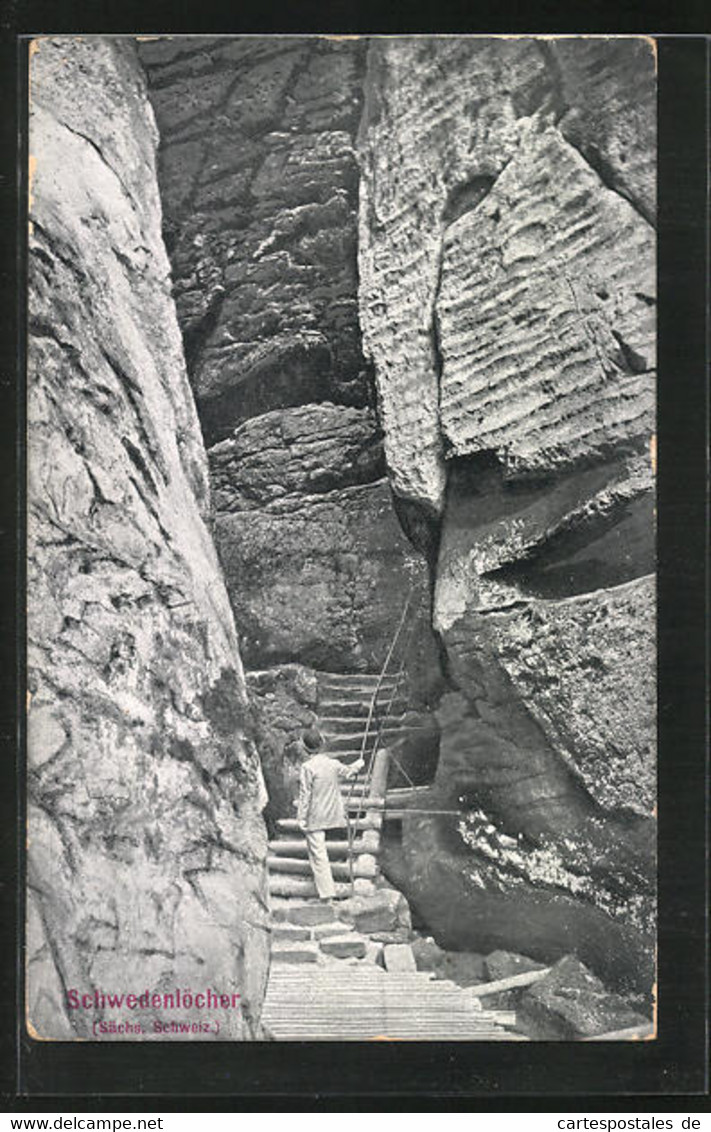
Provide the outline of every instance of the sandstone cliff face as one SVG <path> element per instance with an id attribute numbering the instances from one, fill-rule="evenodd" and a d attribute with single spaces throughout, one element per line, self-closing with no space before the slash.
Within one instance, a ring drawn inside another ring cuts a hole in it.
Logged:
<path id="1" fill-rule="evenodd" d="M 444 647 L 452 696 L 442 702 L 437 798 L 469 813 L 460 829 L 429 818 L 392 853 L 392 866 L 433 928 L 449 923 L 451 905 L 467 907 L 473 936 L 458 946 L 524 946 L 525 906 L 548 907 L 536 920 L 536 955 L 549 959 L 564 937 L 568 948 L 594 951 L 589 961 L 623 979 L 650 979 L 654 884 L 653 481 L 649 448 L 654 422 L 654 58 L 647 42 L 630 40 L 460 40 L 376 40 L 370 48 L 361 134 L 360 293 L 365 350 L 375 364 L 386 457 L 395 491 L 439 540 L 435 572 L 434 626 Z M 615 960 L 622 932 L 630 963 Z"/>
<path id="2" fill-rule="evenodd" d="M 361 314 L 366 352 L 376 364 L 388 460 L 398 493 L 440 513 L 444 504 L 445 457 L 480 451 L 497 453 L 509 478 L 605 457 L 617 443 L 629 444 L 649 429 L 652 385 L 639 377 L 653 368 L 649 314 L 654 305 L 653 237 L 647 217 L 653 209 L 655 108 L 652 48 L 640 41 L 558 41 L 459 39 L 380 40 L 371 44 L 360 150 L 362 175 L 359 246 Z"/>
<path id="3" fill-rule="evenodd" d="M 140 67 L 130 45 L 95 39 L 40 39 L 32 60 L 31 150 L 33 161 L 30 249 L 29 450 L 29 803 L 28 1024 L 42 1038 L 92 1037 L 93 1012 L 67 1010 L 66 991 L 171 992 L 177 987 L 242 994 L 241 1009 L 220 1014 L 220 1039 L 256 1036 L 268 960 L 261 778 L 255 746 L 247 736 L 247 698 L 232 615 L 206 520 L 208 505 L 207 467 L 171 295 L 170 268 L 163 244 L 155 162 L 157 134 Z M 171 1021 L 171 1011 L 133 1011 L 149 1036 L 156 1020 Z"/>
<path id="4" fill-rule="evenodd" d="M 396 521 L 386 475 L 380 428 L 373 410 L 372 372 L 361 351 L 357 290 L 357 217 L 358 171 L 354 144 L 362 106 L 366 43 L 319 38 L 165 39 L 139 46 L 160 131 L 159 177 L 178 313 L 215 487 L 215 533 L 247 665 L 254 669 L 289 661 L 337 671 L 377 669 L 382 660 L 411 578 L 426 589 L 426 568 Z"/>
<path id="5" fill-rule="evenodd" d="M 438 711 L 443 743 L 432 796 L 437 806 L 461 811 L 461 819 L 407 819 L 401 846 L 391 845 L 389 868 L 434 931 L 461 947 L 514 947 L 547 961 L 571 949 L 622 984 L 650 981 L 654 892 L 653 485 L 649 448 L 654 422 L 654 59 L 645 40 L 387 39 L 356 43 L 283 38 L 162 41 L 140 45 L 161 135 L 159 177 L 179 318 L 209 457 L 216 509 L 214 528 L 251 682 L 275 816 L 291 803 L 297 767 L 290 762 L 290 740 L 318 711 L 318 670 L 371 672 L 379 667 L 410 584 L 433 599 L 432 624 L 441 652 L 428 641 L 417 682 L 429 705 L 441 695 L 440 657 L 448 683 Z"/>
<path id="6" fill-rule="evenodd" d="M 238 423 L 267 409 L 307 403 L 337 389 L 343 402 L 363 405 L 368 395 L 357 322 L 355 226 L 353 220 L 357 197 L 357 167 L 352 141 L 360 113 L 363 46 L 322 39 L 275 37 L 209 39 L 184 37 L 140 45 L 161 137 L 159 172 L 179 316 L 186 342 L 191 374 L 207 442 L 227 436 Z"/>

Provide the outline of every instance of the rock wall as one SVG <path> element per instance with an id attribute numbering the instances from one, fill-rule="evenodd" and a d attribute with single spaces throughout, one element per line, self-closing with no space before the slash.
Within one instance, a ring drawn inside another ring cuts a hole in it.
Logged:
<path id="1" fill-rule="evenodd" d="M 164 230 L 172 264 L 178 314 L 215 486 L 215 534 L 240 635 L 245 663 L 255 669 L 291 662 L 338 671 L 378 669 L 398 618 L 410 577 L 426 591 L 426 568 L 397 523 L 387 480 L 370 367 L 362 355 L 357 292 L 357 218 L 358 172 L 354 142 L 362 109 L 366 42 L 320 37 L 184 38 L 140 44 L 160 133 L 159 178 L 164 209 Z"/>
<path id="2" fill-rule="evenodd" d="M 474 950 L 510 946 L 546 960 L 575 949 L 607 975 L 650 983 L 654 927 L 654 501 L 650 446 L 654 422 L 654 227 L 655 82 L 653 48 L 636 39 L 460 39 L 379 39 L 370 44 L 359 149 L 362 174 L 359 245 L 361 315 L 365 351 L 374 362 L 388 466 L 395 492 L 439 541 L 434 568 L 434 626 L 443 645 L 451 693 L 440 704 L 442 739 L 436 803 L 463 809 L 461 823 L 426 818 L 391 851 L 391 871 L 434 930 Z"/>
<path id="3" fill-rule="evenodd" d="M 117 1020 L 115 1010 L 68 1010 L 67 992 L 172 993 L 176 987 L 241 995 L 241 1009 L 217 1012 L 220 1039 L 257 1037 L 268 959 L 263 786 L 255 746 L 249 737 L 247 697 L 232 615 L 206 519 L 209 505 L 207 466 L 171 294 L 170 269 L 163 242 L 155 162 L 157 130 L 133 47 L 121 40 L 60 38 L 37 40 L 32 60 L 29 397 L 28 416 L 29 512 L 28 1029 L 41 1038 L 97 1037 L 92 1022 Z M 131 1011 L 131 1021 L 152 1037 L 156 1022 L 171 1023 L 177 1012 L 152 1007 Z"/>
<path id="4" fill-rule="evenodd" d="M 361 318 L 366 352 L 375 362 L 389 465 L 397 493 L 441 515 L 446 483 L 445 458 L 481 452 L 497 454 L 508 480 L 560 470 L 633 447 L 651 425 L 653 352 L 654 236 L 650 223 L 654 205 L 655 90 L 653 49 L 642 39 L 553 39 L 377 39 L 371 42 L 359 149 L 362 173 L 359 244 Z"/>

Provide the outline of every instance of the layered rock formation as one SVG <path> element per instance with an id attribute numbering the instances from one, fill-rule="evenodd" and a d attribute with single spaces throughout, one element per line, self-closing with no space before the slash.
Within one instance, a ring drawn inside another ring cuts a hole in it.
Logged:
<path id="1" fill-rule="evenodd" d="M 380 429 L 373 408 L 372 375 L 361 351 L 357 293 L 357 166 L 354 142 L 362 108 L 366 42 L 313 37 L 161 39 L 140 45 L 161 136 L 159 177 L 164 208 L 164 230 L 172 261 L 177 308 L 215 486 L 216 537 L 240 634 L 245 662 L 254 669 L 289 661 L 336 671 L 377 669 L 382 660 L 411 578 L 426 589 L 426 570 L 396 520 L 386 476 Z"/>
<path id="2" fill-rule="evenodd" d="M 313 670 L 375 672 L 381 663 L 409 585 L 434 594 L 432 623 L 441 652 L 429 642 L 416 682 L 430 704 L 448 687 L 437 711 L 443 738 L 432 803 L 462 816 L 405 819 L 401 843 L 390 844 L 390 871 L 442 943 L 472 950 L 512 947 L 546 961 L 573 952 L 621 985 L 648 985 L 651 974 L 654 875 L 653 482 L 648 449 L 654 421 L 654 58 L 645 40 L 427 38 L 354 41 L 319 39 L 166 39 L 140 46 L 161 134 L 159 175 L 178 311 L 215 487 L 215 531 L 252 684 L 275 809 L 291 803 L 297 768 L 289 754 L 294 736 L 318 711 Z"/>
<path id="3" fill-rule="evenodd" d="M 509 479 L 606 457 L 650 428 L 651 382 L 639 378 L 653 367 L 649 316 L 654 304 L 653 237 L 648 218 L 653 211 L 655 122 L 654 61 L 651 46 L 643 41 L 487 39 L 376 40 L 371 43 L 360 151 L 362 174 L 359 246 L 361 314 L 366 351 L 376 364 L 388 461 L 397 493 L 441 514 L 446 476 L 444 457 L 487 451 L 498 455 Z"/>
<path id="4" fill-rule="evenodd" d="M 360 294 L 365 347 L 375 365 L 387 459 L 395 491 L 439 540 L 435 572 L 434 626 L 444 647 L 451 693 L 441 704 L 442 745 L 434 801 L 466 812 L 466 819 L 406 819 L 401 845 L 392 845 L 391 870 L 416 908 L 449 945 L 479 949 L 510 946 L 546 960 L 573 950 L 622 982 L 650 985 L 652 962 L 654 867 L 654 519 L 650 440 L 654 422 L 654 57 L 642 40 L 420 40 L 376 40 L 369 49 L 366 108 L 361 129 Z"/>
<path id="5" fill-rule="evenodd" d="M 247 421 L 229 438 L 210 450 L 217 509 L 215 529 L 247 665 L 255 666 L 295 660 L 322 670 L 377 670 L 385 655 L 388 629 L 397 622 L 410 578 L 422 586 L 425 571 L 398 523 L 384 471 L 382 446 L 374 414 L 368 409 L 356 409 L 327 403 L 271 412 Z"/>
<path id="6" fill-rule="evenodd" d="M 176 988 L 240 995 L 240 1008 L 210 1013 L 221 1028 L 199 1037 L 246 1038 L 257 1036 L 268 958 L 263 790 L 256 749 L 248 734 L 247 697 L 232 615 L 206 519 L 209 506 L 207 467 L 171 295 L 170 269 L 162 239 L 155 159 L 157 133 L 134 49 L 120 40 L 39 39 L 32 60 L 29 406 L 29 687 L 28 1028 L 41 1038 L 100 1037 L 93 1022 L 117 1020 L 111 1009 L 71 1009 L 68 992 L 173 993 Z M 174 1021 L 177 1011 L 152 1004 L 130 1011 L 130 1021 L 153 1037 L 155 1023 Z M 178 1011 L 182 1020 L 205 1019 L 206 1011 Z"/>

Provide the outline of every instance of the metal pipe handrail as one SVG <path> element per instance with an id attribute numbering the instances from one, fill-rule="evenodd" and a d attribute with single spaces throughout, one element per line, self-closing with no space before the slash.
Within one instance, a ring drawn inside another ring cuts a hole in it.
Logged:
<path id="1" fill-rule="evenodd" d="M 413 589 L 411 588 L 405 604 L 371 698 L 359 756 L 365 763 L 365 755 L 371 725 L 381 687 L 405 622 L 413 596 Z M 364 778 L 361 784 L 361 791 L 363 799 L 368 796 L 380 736 L 387 716 L 394 701 L 395 693 L 399 687 L 404 673 L 404 661 L 397 676 L 385 716 L 381 721 L 370 756 Z M 349 867 L 351 891 L 354 887 L 353 862 L 353 827 L 350 815 L 350 804 L 355 784 L 355 779 L 351 782 L 346 798 L 346 813 Z"/>

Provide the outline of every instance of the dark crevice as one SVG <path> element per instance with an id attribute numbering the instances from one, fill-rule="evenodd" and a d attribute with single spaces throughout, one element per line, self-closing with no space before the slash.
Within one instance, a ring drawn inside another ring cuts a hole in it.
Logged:
<path id="1" fill-rule="evenodd" d="M 218 325 L 220 316 L 226 297 L 226 290 L 221 286 L 214 290 L 210 296 L 206 310 L 201 317 L 183 328 L 183 339 L 186 367 L 191 379 L 194 377 L 199 355 Z"/>
<path id="2" fill-rule="evenodd" d="M 51 253 L 50 255 L 34 243 L 31 248 L 30 263 L 35 256 L 39 256 L 45 264 L 54 267 L 53 259 L 57 260 L 68 270 L 79 285 L 84 287 L 90 282 L 87 274 L 76 261 L 71 258 L 71 248 L 66 246 L 66 250 L 61 250 L 59 241 L 37 221 L 33 219 L 33 241 L 42 239 Z"/>
<path id="3" fill-rule="evenodd" d="M 654 229 L 656 228 L 656 216 L 626 190 L 624 184 L 620 183 L 614 166 L 600 152 L 597 146 L 591 142 L 584 148 L 565 131 L 565 122 L 561 120 L 561 131 L 566 141 L 582 158 L 592 171 L 596 173 L 604 187 L 625 200 L 645 223 Z"/>
<path id="4" fill-rule="evenodd" d="M 401 527 L 410 542 L 424 557 L 433 573 L 436 567 L 441 531 L 441 520 L 437 515 L 428 511 L 422 504 L 409 500 L 403 499 L 393 492 L 392 497 L 393 506 Z"/>
<path id="5" fill-rule="evenodd" d="M 475 176 L 463 184 L 455 186 L 450 192 L 442 213 L 442 223 L 445 227 L 450 225 L 467 213 L 473 211 L 487 197 L 496 181 L 497 177 L 486 175 Z"/>
<path id="6" fill-rule="evenodd" d="M 142 454 L 139 450 L 128 437 L 122 436 L 121 442 L 131 461 L 141 475 L 153 495 L 157 495 L 158 491 L 157 486 Z"/>
<path id="7" fill-rule="evenodd" d="M 611 332 L 619 346 L 623 362 L 623 367 L 628 374 L 637 375 L 651 372 L 646 358 L 633 349 L 616 329 L 612 329 Z"/>
<path id="8" fill-rule="evenodd" d="M 103 357 L 121 384 L 136 421 L 140 438 L 145 449 L 150 455 L 164 483 L 168 483 L 168 470 L 149 421 L 144 405 L 143 393 L 138 383 L 126 370 L 119 361 L 102 346 L 100 350 Z"/>
<path id="9" fill-rule="evenodd" d="M 535 39 L 534 42 L 540 54 L 552 85 L 549 106 L 542 102 L 539 109 L 547 109 L 552 113 L 554 122 L 558 124 L 570 108 L 567 102 L 565 94 L 565 85 L 559 61 L 551 44 L 547 40 Z"/>
<path id="10" fill-rule="evenodd" d="M 654 573 L 656 566 L 654 531 L 654 495 L 650 492 L 616 508 L 604 516 L 598 516 L 583 527 L 555 535 L 526 559 L 488 572 L 485 578 L 513 585 L 524 594 L 549 600 L 558 600 L 620 585 Z"/>

